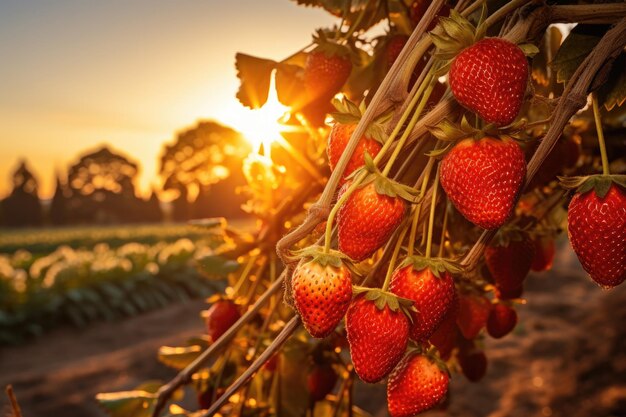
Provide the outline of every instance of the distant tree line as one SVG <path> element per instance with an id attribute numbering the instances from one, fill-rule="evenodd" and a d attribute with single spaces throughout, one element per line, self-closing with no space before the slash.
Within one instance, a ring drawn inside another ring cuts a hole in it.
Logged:
<path id="1" fill-rule="evenodd" d="M 11 177 L 12 189 L 9 195 L 0 202 L 0 223 L 6 227 L 35 227 L 45 225 L 151 223 L 166 220 L 181 222 L 192 219 L 219 216 L 240 217 L 245 213 L 240 209 L 245 199 L 236 191 L 245 184 L 241 161 L 250 150 L 249 146 L 238 132 L 212 121 L 202 121 L 194 127 L 178 133 L 173 143 L 165 145 L 160 158 L 159 174 L 164 181 L 161 191 L 153 188 L 148 198 L 138 196 L 135 184 L 139 171 L 137 163 L 105 146 L 79 156 L 78 160 L 69 166 L 65 175 L 57 172 L 55 192 L 51 200 L 44 203 L 40 198 L 38 181 L 25 160 L 20 161 Z M 163 204 L 159 197 L 159 193 L 168 193 L 176 195 L 170 204 Z"/>

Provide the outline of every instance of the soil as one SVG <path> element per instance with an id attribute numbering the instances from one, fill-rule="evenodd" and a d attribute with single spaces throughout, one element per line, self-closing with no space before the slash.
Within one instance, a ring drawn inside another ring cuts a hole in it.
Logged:
<path id="1" fill-rule="evenodd" d="M 626 284 L 609 291 L 602 290 L 587 277 L 566 242 L 562 242 L 557 261 L 552 271 L 544 274 L 531 274 L 527 280 L 525 295 L 528 304 L 519 307 L 520 323 L 513 334 L 499 340 L 485 338 L 485 347 L 489 362 L 487 376 L 478 383 L 470 383 L 457 373 L 453 378 L 447 410 L 423 414 L 429 417 L 457 416 L 470 417 L 626 417 Z M 71 329 L 57 330 L 28 345 L 0 349 L 0 385 L 13 384 L 25 417 L 46 416 L 83 417 L 104 415 L 93 400 L 95 393 L 131 389 L 148 379 L 167 380 L 174 375 L 173 371 L 158 363 L 155 356 L 160 345 L 176 345 L 187 338 L 202 332 L 203 325 L 197 314 L 205 306 L 201 300 L 171 307 L 120 322 L 98 324 L 82 332 Z M 384 384 L 370 385 L 357 385 L 356 403 L 377 417 L 386 416 Z M 7 403 L 1 398 L 0 408 Z"/>

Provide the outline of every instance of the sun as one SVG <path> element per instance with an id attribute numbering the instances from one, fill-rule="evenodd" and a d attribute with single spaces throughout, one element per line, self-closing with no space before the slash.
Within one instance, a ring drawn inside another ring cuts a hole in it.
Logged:
<path id="1" fill-rule="evenodd" d="M 267 101 L 261 108 L 253 110 L 245 108 L 241 111 L 241 123 L 237 124 L 237 129 L 243 134 L 246 139 L 252 146 L 254 152 L 258 152 L 263 144 L 264 152 L 268 153 L 272 143 L 280 138 L 281 132 L 286 131 L 286 126 L 280 122 L 285 116 L 289 108 L 278 101 L 275 85 L 274 74 L 272 75 L 269 92 Z"/>

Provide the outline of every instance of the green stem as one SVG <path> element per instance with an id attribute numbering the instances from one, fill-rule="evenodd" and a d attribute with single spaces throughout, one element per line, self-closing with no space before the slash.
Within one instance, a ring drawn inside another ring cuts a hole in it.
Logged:
<path id="1" fill-rule="evenodd" d="M 430 258 L 432 246 L 432 238 L 434 223 L 434 217 L 437 197 L 437 193 L 439 180 L 439 170 L 437 170 L 436 173 L 433 185 L 433 188 L 431 204 L 429 219 L 428 228 L 428 235 L 426 245 L 425 256 L 427 259 Z"/>
<path id="2" fill-rule="evenodd" d="M 388 268 L 386 274 L 384 283 L 382 287 L 382 291 L 387 291 L 390 285 L 391 279 L 400 250 L 408 229 L 409 228 L 404 226 L 399 236 L 393 251 Z"/>
<path id="3" fill-rule="evenodd" d="M 609 166 L 602 126 L 601 118 L 596 94 L 592 92 L 592 99 L 593 111 L 596 127 L 598 139 L 598 143 L 600 148 L 601 156 L 602 163 L 603 175 L 610 175 Z"/>
<path id="4" fill-rule="evenodd" d="M 441 258 L 443 257 L 445 241 L 445 237 L 447 228 L 448 218 L 448 209 L 447 204 L 443 207 L 445 207 L 444 212 L 444 216 L 442 230 L 440 244 L 438 253 L 438 257 Z"/>
<path id="5" fill-rule="evenodd" d="M 417 206 L 412 219 L 411 228 L 408 247 L 408 257 L 413 256 L 418 222 L 420 216 L 423 199 L 430 176 L 434 162 L 434 158 L 430 158 L 425 169 L 424 178 L 421 185 L 420 194 L 421 199 Z"/>
<path id="6" fill-rule="evenodd" d="M 233 299 L 236 297 L 252 268 L 258 257 L 258 255 L 253 255 L 255 256 L 251 256 L 243 270 L 238 280 L 233 287 L 232 294 Z"/>

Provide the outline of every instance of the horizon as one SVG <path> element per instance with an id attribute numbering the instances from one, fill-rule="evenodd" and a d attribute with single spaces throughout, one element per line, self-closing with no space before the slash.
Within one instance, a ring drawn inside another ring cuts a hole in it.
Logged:
<path id="1" fill-rule="evenodd" d="M 0 58 L 13 64 L 0 67 L 0 123 L 3 127 L 0 145 L 0 198 L 10 193 L 10 175 L 23 158 L 38 180 L 40 198 L 49 199 L 54 191 L 56 171 L 65 173 L 68 166 L 81 155 L 105 145 L 139 163 L 138 194 L 145 197 L 153 186 L 159 186 L 158 161 L 163 145 L 175 139 L 177 132 L 192 127 L 201 120 L 215 120 L 236 130 L 247 113 L 234 96 L 239 86 L 234 64 L 236 52 L 280 59 L 308 44 L 315 29 L 335 23 L 331 16 L 319 9 L 303 8 L 288 0 L 263 4 L 249 0 L 226 3 L 197 3 L 187 0 L 176 2 L 142 0 L 129 4 L 121 1 L 93 4 L 64 0 L 52 4 L 25 0 L 0 3 Z M 262 14 L 263 30 L 254 30 Z"/>

